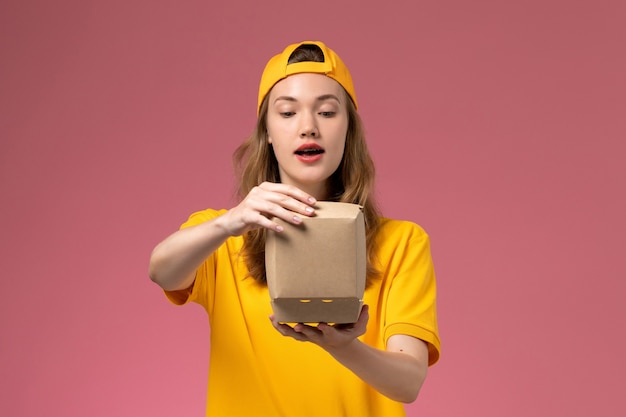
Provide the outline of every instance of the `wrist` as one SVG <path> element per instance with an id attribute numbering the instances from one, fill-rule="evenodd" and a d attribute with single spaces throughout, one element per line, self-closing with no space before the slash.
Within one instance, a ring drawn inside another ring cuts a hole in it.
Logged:
<path id="1" fill-rule="evenodd" d="M 224 239 L 235 236 L 236 234 L 232 232 L 231 228 L 229 227 L 231 222 L 229 221 L 230 215 L 230 210 L 220 216 L 216 217 L 213 222 L 213 227 L 217 228 L 218 232 Z"/>
<path id="2" fill-rule="evenodd" d="M 338 345 L 331 345 L 326 347 L 326 349 L 331 355 L 337 359 L 354 357 L 364 345 L 359 339 L 355 338 L 348 342 Z"/>

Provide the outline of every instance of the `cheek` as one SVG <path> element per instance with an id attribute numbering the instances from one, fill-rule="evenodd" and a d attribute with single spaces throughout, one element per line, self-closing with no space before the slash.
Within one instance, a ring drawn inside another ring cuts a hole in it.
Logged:
<path id="1" fill-rule="evenodd" d="M 337 140 L 334 144 L 333 142 L 332 148 L 327 149 L 332 156 L 332 164 L 338 166 L 344 158 L 346 141 L 345 140 Z"/>
<path id="2" fill-rule="evenodd" d="M 268 143 L 274 143 L 276 140 L 280 135 L 280 131 L 277 127 L 275 123 L 272 119 L 272 117 L 268 116 L 266 120 L 266 134 Z"/>
<path id="3" fill-rule="evenodd" d="M 346 129 L 342 129 L 341 128 L 340 133 L 337 133 L 334 141 L 334 148 L 339 151 L 343 154 L 343 152 L 345 149 L 346 144 L 347 140 L 347 127 Z"/>
<path id="4" fill-rule="evenodd" d="M 267 132 L 267 141 L 275 146 L 280 143 L 284 141 L 280 140 L 284 137 L 284 133 L 282 133 L 281 129 L 276 127 L 277 126 L 269 127 L 268 125 Z"/>
<path id="5" fill-rule="evenodd" d="M 267 127 L 267 138 L 270 143 L 280 143 L 281 139 L 285 137 L 285 128 L 282 126 L 274 124 L 269 124 Z"/>

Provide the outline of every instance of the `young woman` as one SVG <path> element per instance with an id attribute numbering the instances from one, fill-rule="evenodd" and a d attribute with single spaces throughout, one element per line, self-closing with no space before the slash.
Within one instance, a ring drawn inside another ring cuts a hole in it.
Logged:
<path id="1" fill-rule="evenodd" d="M 230 210 L 209 209 L 192 214 L 182 228 L 157 245 L 151 256 L 149 272 L 152 280 L 162 287 L 171 301 L 179 305 L 192 301 L 201 304 L 208 312 L 211 334 L 207 416 L 404 416 L 404 404 L 415 400 L 426 377 L 428 366 L 438 361 L 440 348 L 436 316 L 436 287 L 427 234 L 416 224 L 381 217 L 373 200 L 374 167 L 366 145 L 351 76 L 341 59 L 322 42 L 306 42 L 290 45 L 267 63 L 260 82 L 257 126 L 250 138 L 239 147 L 234 157 L 241 174 L 239 183 L 240 203 Z M 362 311 L 357 322 L 350 326 L 281 324 L 273 318 L 265 277 L 264 248 L 267 229 L 280 233 L 283 229 L 271 219 L 275 217 L 298 226 L 304 216 L 314 216 L 316 202 L 323 200 L 357 203 L 363 207 L 367 230 L 368 280 Z"/>

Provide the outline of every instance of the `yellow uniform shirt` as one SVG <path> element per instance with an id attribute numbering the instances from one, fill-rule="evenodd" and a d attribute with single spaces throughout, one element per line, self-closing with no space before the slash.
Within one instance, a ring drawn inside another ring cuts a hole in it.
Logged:
<path id="1" fill-rule="evenodd" d="M 208 312 L 210 327 L 210 362 L 206 416 L 214 417 L 284 417 L 331 416 L 386 417 L 405 416 L 403 405 L 387 398 L 366 384 L 317 345 L 284 337 L 274 329 L 268 317 L 272 313 L 267 286 L 247 277 L 247 269 L 239 253 L 243 240 L 240 236 L 229 239 L 198 268 L 193 288 L 185 291 L 165 292 L 173 303 L 182 304 L 191 301 L 201 304 Z M 411 335 L 427 342 L 429 349 L 429 365 L 435 364 L 439 357 L 440 345 L 437 326 L 435 278 L 427 234 L 413 222 L 382 219 L 378 254 L 380 278 L 370 282 L 365 292 L 364 301 L 371 308 L 366 334 L 360 337 L 363 342 L 384 351 L 387 338 L 395 334 Z M 193 214 L 182 227 L 189 227 L 209 220 L 225 212 L 208 209 Z"/>

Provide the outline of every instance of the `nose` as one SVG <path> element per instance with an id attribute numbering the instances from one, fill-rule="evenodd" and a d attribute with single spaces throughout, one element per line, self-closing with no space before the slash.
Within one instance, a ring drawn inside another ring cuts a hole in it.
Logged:
<path id="1" fill-rule="evenodd" d="M 304 116 L 300 128 L 300 137 L 302 138 L 313 137 L 311 138 L 319 137 L 319 133 L 315 119 L 312 115 L 308 116 Z"/>
<path id="2" fill-rule="evenodd" d="M 303 138 L 309 137 L 313 137 L 313 138 L 317 136 L 317 132 L 316 129 L 307 129 L 301 131 L 300 136 Z"/>

